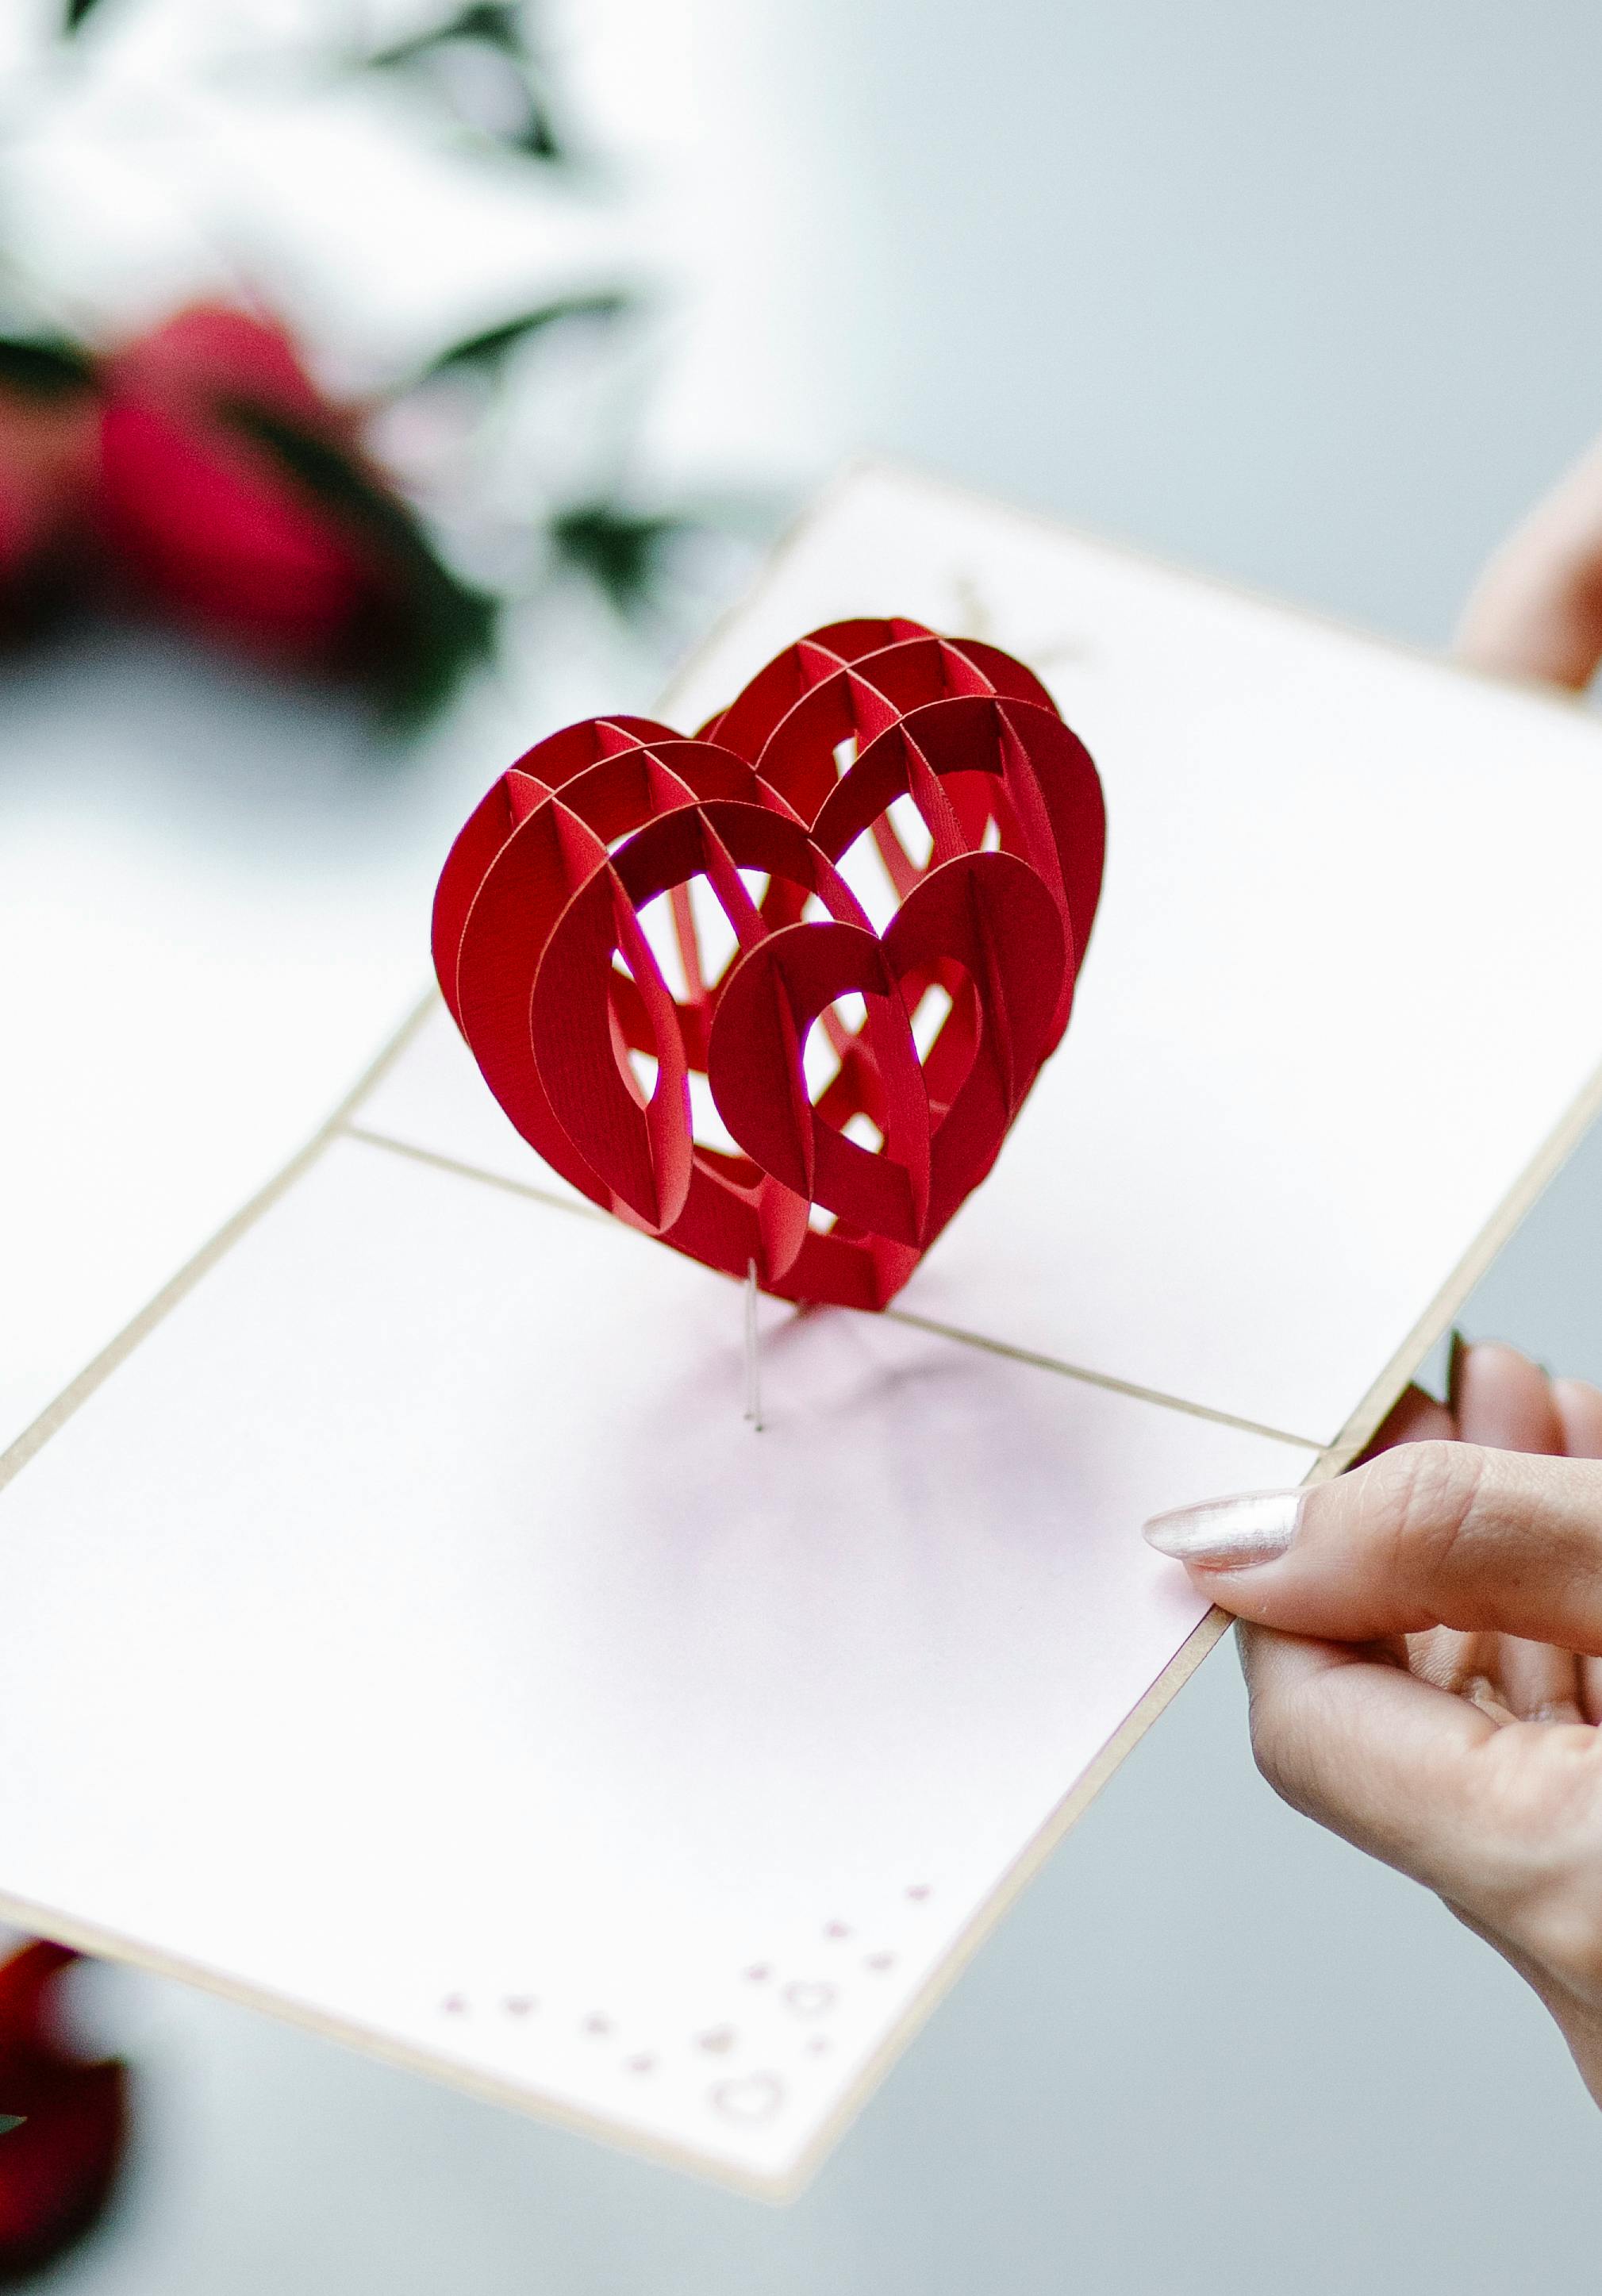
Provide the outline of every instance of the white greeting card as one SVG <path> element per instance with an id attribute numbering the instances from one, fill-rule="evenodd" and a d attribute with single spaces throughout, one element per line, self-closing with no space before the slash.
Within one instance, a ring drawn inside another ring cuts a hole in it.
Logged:
<path id="1" fill-rule="evenodd" d="M 690 726 L 806 627 L 851 613 L 901 613 L 1001 643 L 1037 668 L 1099 761 L 1110 822 L 1105 897 L 1070 1027 L 984 1183 L 885 1315 L 760 1305 L 761 1430 L 750 1419 L 740 1288 L 595 1213 L 517 1137 L 436 1001 L 324 1134 L 8 1456 L 0 1523 L 0 1910 L 32 1926 L 226 1990 L 393 2057 L 773 2194 L 797 2187 L 971 1945 L 1214 1637 L 1185 1578 L 1139 1539 L 1144 1516 L 1187 1499 L 1331 1471 L 1353 1454 L 1590 1113 L 1602 1046 L 1602 733 L 1580 710 L 1447 669 L 901 472 L 867 469 L 836 486 L 663 709 Z"/>

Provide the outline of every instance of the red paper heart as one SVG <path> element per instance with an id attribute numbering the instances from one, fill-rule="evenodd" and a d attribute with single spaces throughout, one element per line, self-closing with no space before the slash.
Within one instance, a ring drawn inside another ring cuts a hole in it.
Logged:
<path id="1" fill-rule="evenodd" d="M 705 1263 L 791 1300 L 883 1308 L 992 1163 L 1042 1062 L 1062 1037 L 1100 890 L 1105 819 L 1096 768 L 1033 673 L 991 645 L 943 639 L 910 620 L 854 620 L 817 630 L 776 658 L 693 740 L 645 718 L 590 719 L 531 749 L 492 789 L 458 836 L 441 877 L 434 913 L 434 958 L 446 1001 L 502 1108 L 545 1160 L 594 1201 Z M 692 889 L 699 884 L 721 910 L 735 946 L 709 980 Z M 702 1078 L 733 1149 L 698 1136 L 691 1088 Z M 879 931 L 859 895 L 873 855 L 895 909 Z M 920 1057 L 913 1023 L 928 996 L 949 1005 Z M 838 1065 L 815 1090 L 806 1081 L 808 1034 Z M 931 849 L 915 860 L 896 822 L 911 808 Z M 647 930 L 652 904 L 665 905 L 672 933 Z M 655 1078 L 641 1077 L 632 1055 L 655 1061 Z"/>

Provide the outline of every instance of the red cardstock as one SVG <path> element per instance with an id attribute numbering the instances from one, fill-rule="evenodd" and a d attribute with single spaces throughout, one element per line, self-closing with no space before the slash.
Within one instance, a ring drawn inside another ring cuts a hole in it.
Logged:
<path id="1" fill-rule="evenodd" d="M 858 619 L 817 629 L 777 657 L 693 739 L 642 718 L 588 719 L 540 742 L 495 783 L 461 832 L 443 870 L 434 909 L 433 955 L 445 999 L 491 1089 L 519 1132 L 591 1201 L 706 1264 L 791 1300 L 882 1308 L 991 1165 L 1042 1064 L 1063 1037 L 1101 884 L 1106 821 L 1096 767 L 1036 677 L 1001 651 L 976 640 L 944 640 L 913 621 Z M 879 932 L 841 869 L 861 840 L 870 840 L 898 906 Z M 734 937 L 728 961 L 708 979 L 691 887 L 704 879 Z M 658 899 L 670 915 L 680 979 L 671 988 L 641 917 Z M 695 1137 L 691 1082 L 699 1074 L 738 1153 Z M 930 850 L 914 859 L 890 809 L 904 798 L 921 817 Z M 804 1052 L 819 1029 L 834 1072 L 810 1091 Z M 932 990 L 945 1016 L 921 1055 L 913 1021 Z M 632 1054 L 655 1060 L 655 1078 L 638 1074 Z"/>

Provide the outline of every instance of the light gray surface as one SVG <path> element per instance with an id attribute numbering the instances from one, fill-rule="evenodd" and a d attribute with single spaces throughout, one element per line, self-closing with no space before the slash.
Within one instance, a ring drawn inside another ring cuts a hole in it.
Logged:
<path id="1" fill-rule="evenodd" d="M 870 417 L 884 439 L 1091 523 L 1428 643 L 1445 635 L 1476 560 L 1602 422 L 1602 303 L 1594 288 L 1602 14 L 1580 1 L 1352 1 L 1325 9 L 1265 0 L 997 0 L 980 12 L 964 0 L 823 0 L 796 56 L 818 141 L 858 183 L 855 302 L 838 313 L 841 336 L 864 332 L 873 348 Z M 767 13 L 801 21 L 795 0 L 768 0 Z"/>
<path id="2" fill-rule="evenodd" d="M 969 2296 L 981 2290 L 1263 2296 L 1413 2286 L 1495 2296 L 1548 2279 L 1590 2286 L 1602 2232 L 1596 2121 L 1554 2033 L 1515 1978 L 1425 1898 L 1279 1809 L 1249 1769 L 1237 1675 L 1224 1650 L 1147 1741 L 938 2014 L 805 2201 L 784 2215 L 699 2189 L 172 1989 L 110 1976 L 101 2013 L 143 2066 L 145 2131 L 120 2233 L 61 2276 L 82 2296 Z M 785 265 L 796 340 L 813 333 L 832 411 L 815 444 L 895 447 L 1159 546 L 1427 641 L 1443 636 L 1480 553 L 1602 418 L 1602 303 L 1593 287 L 1602 17 L 1573 0 L 1286 10 L 1265 1 L 1002 1 L 765 0 L 748 100 L 783 108 L 783 149 L 811 152 L 830 192 L 814 214 L 794 172 Z M 1590 1143 L 1483 1289 L 1467 1321 L 1602 1376 L 1602 1144 Z M 1399 994 L 1450 996 L 1451 949 L 1434 979 Z"/>

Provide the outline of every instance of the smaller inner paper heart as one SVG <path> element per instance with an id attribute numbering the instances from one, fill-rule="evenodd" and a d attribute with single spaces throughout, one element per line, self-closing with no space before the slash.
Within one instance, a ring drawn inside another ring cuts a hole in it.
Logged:
<path id="1" fill-rule="evenodd" d="M 506 1115 L 548 1163 L 599 1205 L 704 1262 L 790 1300 L 882 1308 L 991 1166 L 1042 1063 L 1062 1037 L 1100 890 L 1105 832 L 1100 784 L 1091 760 L 1032 672 L 995 648 L 900 620 L 857 620 L 816 630 L 776 658 L 696 738 L 631 717 L 584 721 L 536 745 L 490 790 L 452 848 L 434 905 L 434 960 L 451 1011 Z"/>

